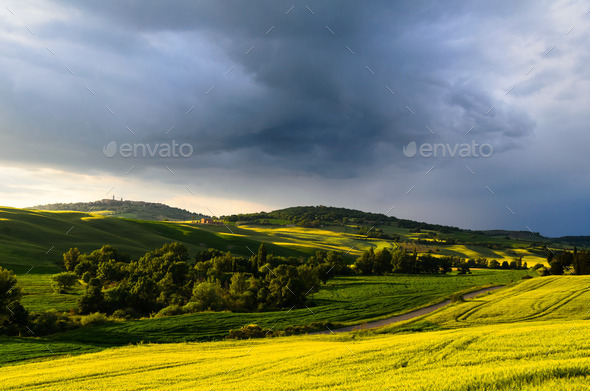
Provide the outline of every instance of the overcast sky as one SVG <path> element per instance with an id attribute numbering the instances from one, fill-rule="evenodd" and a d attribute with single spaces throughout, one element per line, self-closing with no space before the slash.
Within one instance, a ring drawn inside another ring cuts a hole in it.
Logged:
<path id="1" fill-rule="evenodd" d="M 588 2 L 566 1 L 373 1 L 288 2 L 280 1 L 18 1 L 5 1 L 0 10 L 0 204 L 22 207 L 54 202 L 90 201 L 110 197 L 166 203 L 200 213 L 220 215 L 303 205 L 342 206 L 417 220 L 476 229 L 529 229 L 550 236 L 590 234 L 590 152 L 590 109 L 590 15 Z"/>

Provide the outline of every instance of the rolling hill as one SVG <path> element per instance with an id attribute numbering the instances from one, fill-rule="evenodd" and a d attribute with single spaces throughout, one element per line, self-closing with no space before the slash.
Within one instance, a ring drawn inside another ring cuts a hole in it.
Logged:
<path id="1" fill-rule="evenodd" d="M 116 200 L 113 198 L 90 202 L 66 203 L 60 203 L 41 205 L 35 206 L 27 209 L 49 211 L 74 211 L 99 214 L 107 216 L 144 220 L 163 221 L 167 220 L 172 221 L 189 221 L 198 220 L 207 216 L 159 203 L 146 202 L 142 201 Z"/>
<path id="2" fill-rule="evenodd" d="M 250 256 L 250 249 L 256 249 L 262 241 L 268 242 L 270 250 L 278 255 L 291 256 L 300 256 L 313 253 L 309 248 L 285 248 L 271 244 L 272 240 L 264 234 L 259 234 L 249 237 L 238 232 L 234 233 L 224 227 L 199 225 L 198 224 L 162 222 L 114 218 L 92 213 L 72 212 L 51 212 L 0 207 L 0 266 L 14 270 L 17 274 L 24 273 L 34 266 L 33 273 L 55 273 L 62 270 L 58 265 L 62 259 L 62 254 L 70 248 L 77 247 L 84 252 L 89 252 L 106 244 L 110 244 L 134 257 L 138 257 L 166 243 L 177 241 L 185 243 L 193 255 L 200 251 L 211 247 L 245 256 Z"/>

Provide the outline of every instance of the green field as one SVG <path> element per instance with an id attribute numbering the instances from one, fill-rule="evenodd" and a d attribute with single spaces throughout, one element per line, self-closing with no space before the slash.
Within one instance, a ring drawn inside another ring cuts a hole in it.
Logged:
<path id="1" fill-rule="evenodd" d="M 531 272 L 525 271 L 477 270 L 471 275 L 450 275 L 347 277 L 336 277 L 310 297 L 315 304 L 307 308 L 284 311 L 257 313 L 207 312 L 203 313 L 121 322 L 82 328 L 46 337 L 37 347 L 33 341 L 29 343 L 31 357 L 50 355 L 44 344 L 57 345 L 75 343 L 79 349 L 95 350 L 132 343 L 149 342 L 165 343 L 189 341 L 201 341 L 221 339 L 227 335 L 229 330 L 250 324 L 255 324 L 275 330 L 282 330 L 289 326 L 309 324 L 313 322 L 330 322 L 345 325 L 357 324 L 403 313 L 445 300 L 454 293 L 476 290 L 482 286 L 510 284 Z M 12 352 L 7 352 L 0 358 L 0 362 L 10 362 L 20 360 L 27 357 L 26 353 L 19 352 L 16 356 Z M 60 295 L 49 293 L 45 297 L 53 297 L 57 303 L 60 296 L 69 297 L 62 307 L 69 308 L 77 295 Z M 29 299 L 26 295 L 22 302 L 26 305 Z"/>
<path id="2" fill-rule="evenodd" d="M 83 286 L 77 285 L 69 294 L 60 294 L 54 293 L 51 283 L 51 274 L 34 274 L 31 273 L 18 276 L 18 285 L 22 287 L 23 296 L 21 300 L 21 304 L 30 311 L 35 312 L 40 312 L 50 310 L 67 311 L 76 307 L 76 302 L 83 292 Z"/>

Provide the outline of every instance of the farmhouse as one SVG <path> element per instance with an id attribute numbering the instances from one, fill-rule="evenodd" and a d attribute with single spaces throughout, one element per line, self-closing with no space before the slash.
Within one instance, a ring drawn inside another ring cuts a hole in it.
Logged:
<path id="1" fill-rule="evenodd" d="M 210 218 L 202 218 L 200 221 L 201 224 L 221 225 L 224 224 L 220 221 L 216 221 Z"/>

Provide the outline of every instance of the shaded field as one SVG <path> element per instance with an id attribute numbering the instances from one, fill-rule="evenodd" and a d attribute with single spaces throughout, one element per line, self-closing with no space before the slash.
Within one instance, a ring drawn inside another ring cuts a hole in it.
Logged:
<path id="1" fill-rule="evenodd" d="M 76 308 L 76 303 L 78 299 L 83 293 L 84 288 L 80 285 L 75 286 L 68 294 L 58 294 L 54 292 L 51 286 L 51 274 L 27 274 L 18 276 L 18 285 L 22 288 L 23 296 L 20 303 L 28 310 L 32 312 L 41 312 L 50 310 L 65 311 Z"/>

